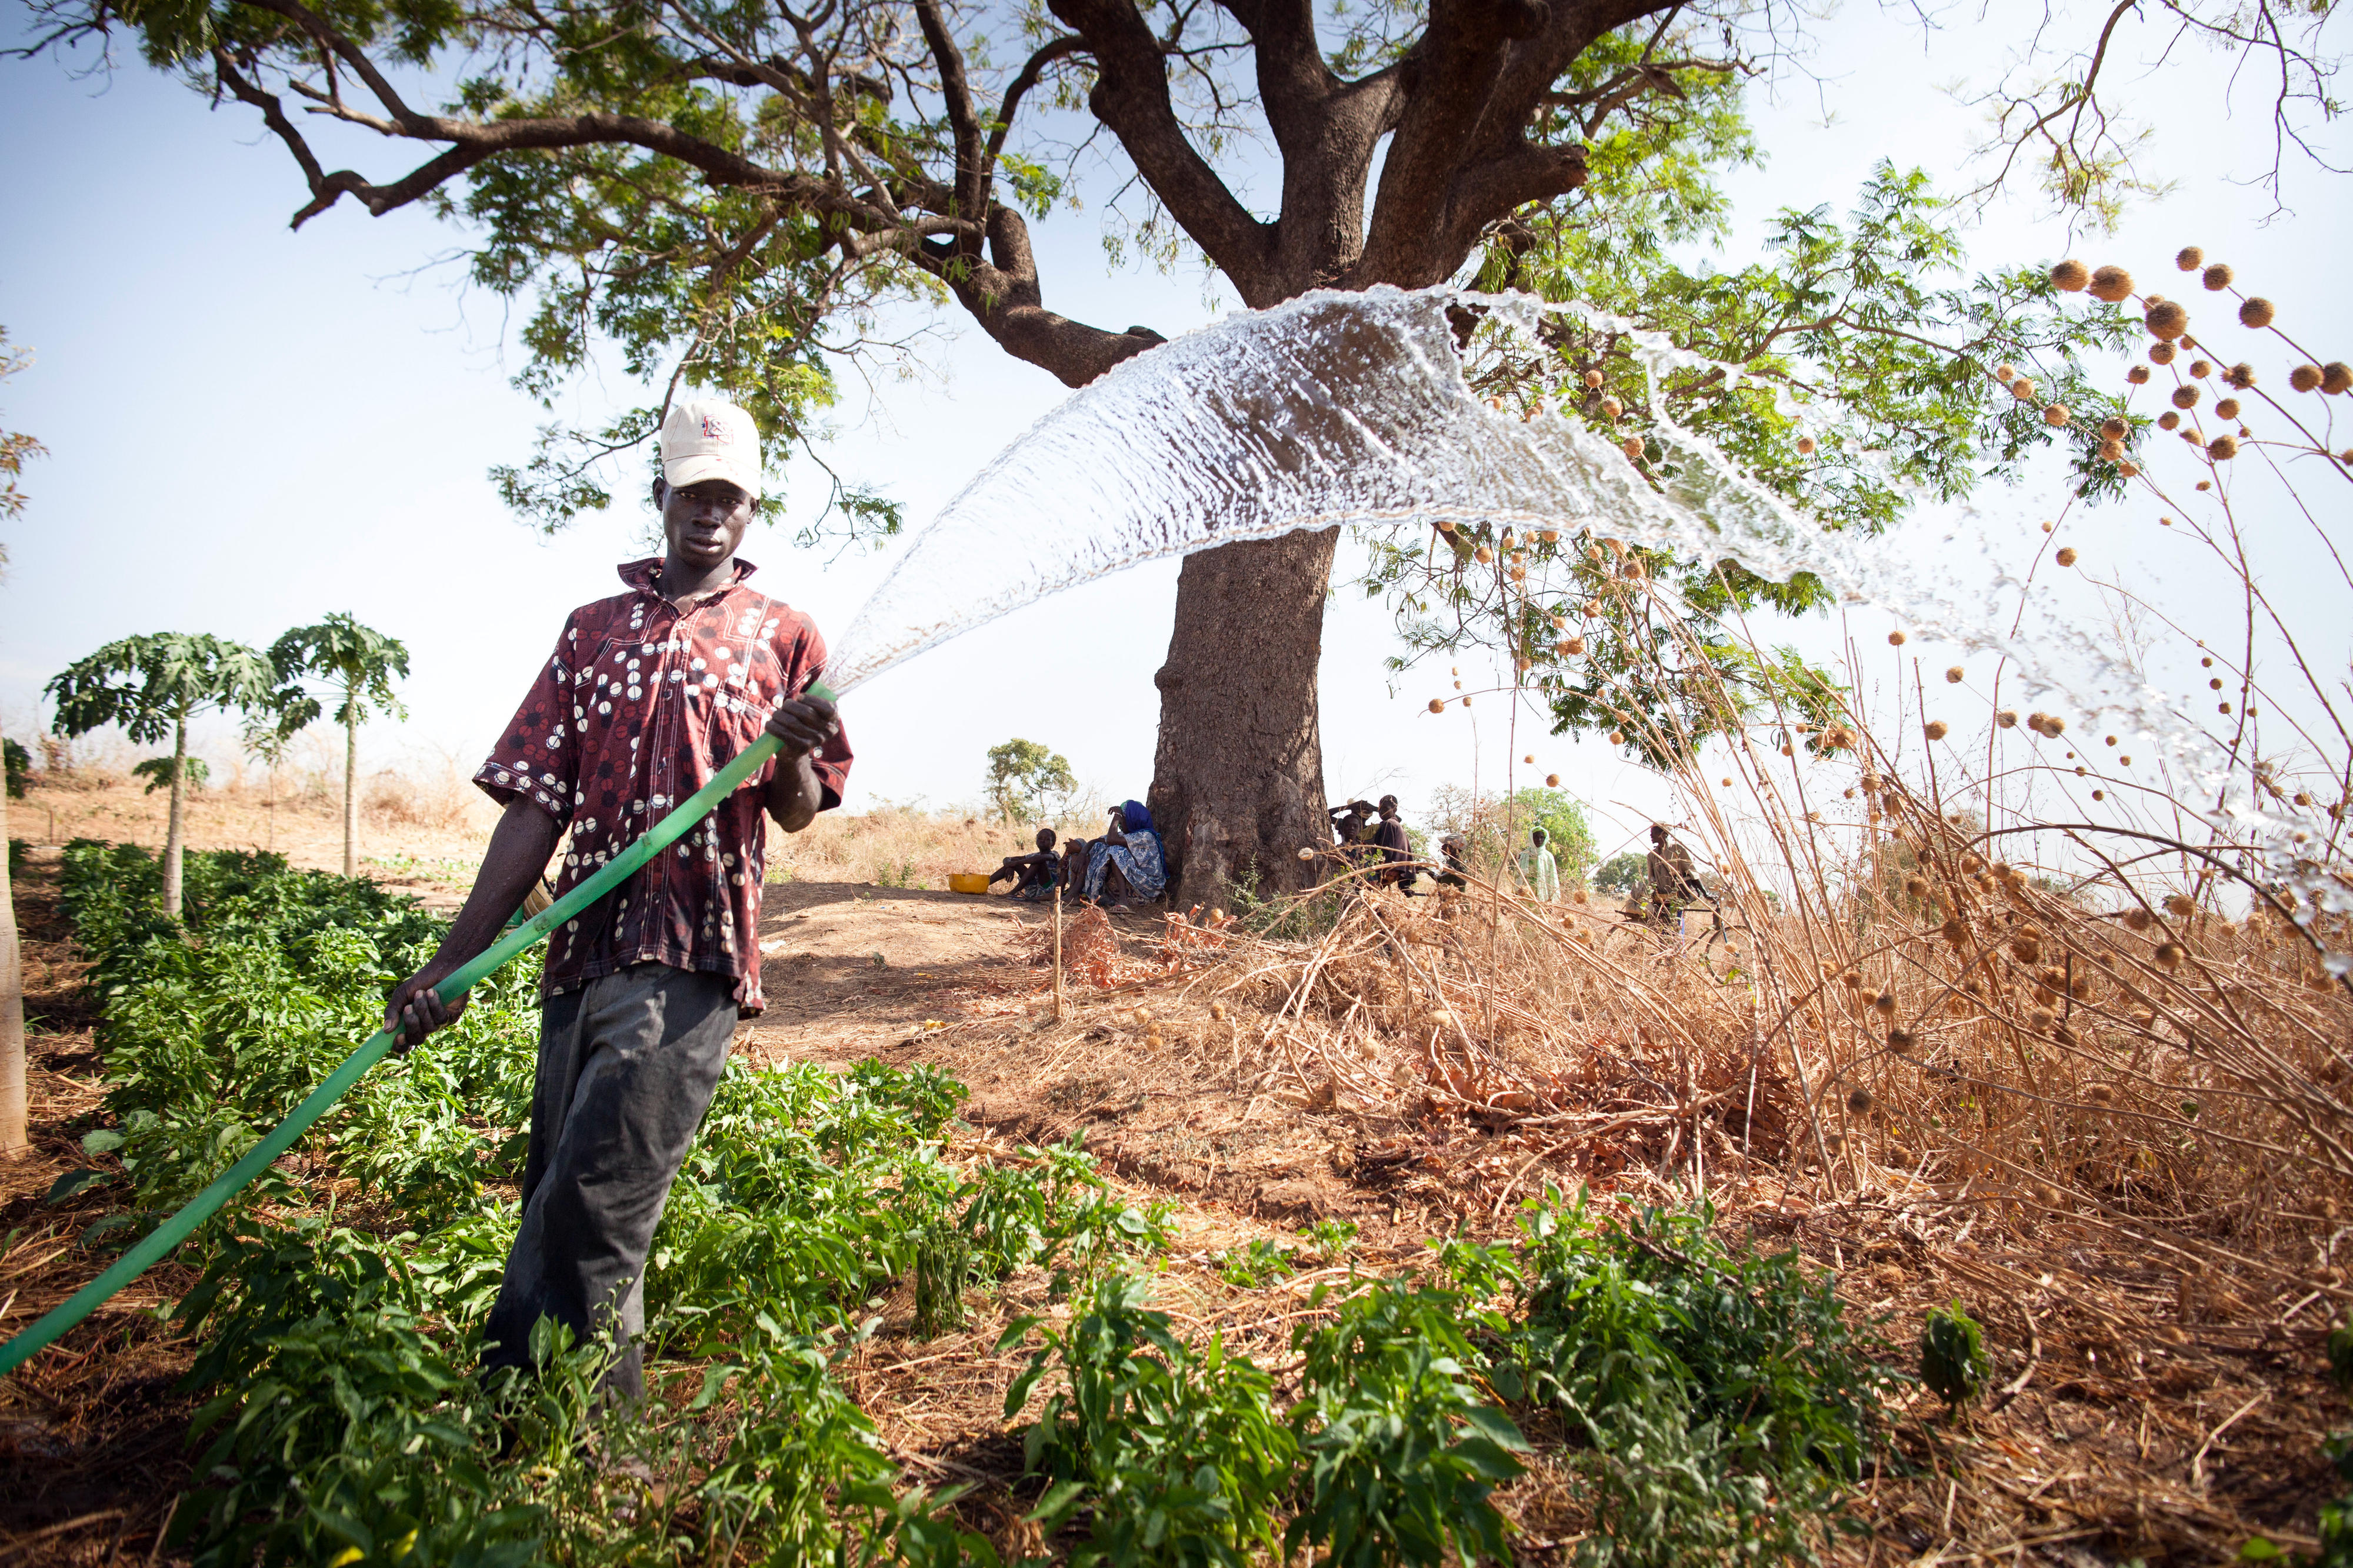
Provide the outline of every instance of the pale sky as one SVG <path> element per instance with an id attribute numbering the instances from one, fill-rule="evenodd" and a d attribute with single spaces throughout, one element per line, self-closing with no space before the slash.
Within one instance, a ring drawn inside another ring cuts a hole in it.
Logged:
<path id="1" fill-rule="evenodd" d="M 0 718 L 25 733 L 48 676 L 110 638 L 163 629 L 207 631 L 265 646 L 285 628 L 343 609 L 409 644 L 408 725 L 375 727 L 364 742 L 374 759 L 480 754 L 575 604 L 608 594 L 649 520 L 631 500 L 546 542 L 501 510 L 484 470 L 523 455 L 543 413 L 507 384 L 501 301 L 454 289 L 455 268 L 419 270 L 459 237 L 417 210 L 374 220 L 348 203 L 292 234 L 300 176 L 248 111 L 219 111 L 139 65 L 88 79 L 47 60 L 0 62 L 0 144 L 10 170 L 9 242 L 0 252 L 0 321 L 38 361 L 0 390 L 0 421 L 47 444 L 23 480 L 33 502 L 9 532 L 10 569 L 0 593 Z M 1176 565 L 1134 570 L 1018 613 L 886 674 L 856 694 L 848 715 L 860 756 L 850 804 L 976 799 L 986 748 L 1016 734 L 1047 742 L 1113 800 L 1148 784 Z M 2266 193 L 2233 183 L 2268 160 L 2267 105 L 2250 89 L 2226 118 L 2219 64 L 2191 58 L 2132 89 L 2163 102 L 2151 157 L 2179 189 L 2131 213 L 2116 238 L 2073 237 L 2029 198 L 2000 205 L 1970 237 L 1978 264 L 2115 259 L 2168 292 L 2174 249 L 2197 242 L 2277 301 L 2323 357 L 2353 357 L 2341 263 L 2348 226 L 2337 177 L 2291 164 L 2282 218 Z M 1905 19 L 1863 7 L 1841 14 L 1812 65 L 1825 83 L 1784 78 L 1753 107 L 1769 164 L 1732 177 L 1741 219 L 1725 264 L 1750 260 L 1758 222 L 1779 205 L 1848 205 L 1876 158 L 1925 166 L 1951 185 L 1978 122 L 1938 87 L 1992 68 L 1994 27 L 1962 23 L 1927 45 Z M 916 527 L 1065 392 L 947 313 L 931 377 L 846 389 L 828 460 L 902 501 Z M 1379 662 L 1393 648 L 1381 605 L 1343 588 L 1331 605 L 1322 676 L 1326 778 L 1335 798 L 1394 790 L 1413 805 L 1441 782 L 1495 784 L 1506 756 L 1502 704 L 1480 709 L 1481 729 L 1419 711 L 1440 682 L 1412 675 L 1392 700 Z M 1058 213 L 1038 228 L 1048 304 L 1082 321 L 1177 332 L 1206 321 L 1219 291 L 1193 273 L 1107 272 L 1092 210 Z M 838 635 L 892 555 L 804 553 L 758 531 L 744 544 L 763 590 L 789 598 Z M 1659 785 L 1597 744 L 1544 739 L 1530 717 L 1516 747 L 1625 825 L 1662 806 Z M 2137 505 L 2086 522 L 2084 545 L 2126 558 L 2189 616 L 2201 610 L 2200 572 L 2153 552 Z M 588 419 L 638 400 L 629 386 L 586 385 L 573 412 Z M 1841 629 L 1823 619 L 1787 633 L 1815 653 L 1832 652 Z M 1890 539 L 1888 550 L 1931 549 L 1925 526 Z M 1979 501 L 2048 515 L 2032 493 Z M 2283 542 L 2284 591 L 2297 592 L 2293 544 Z M 1853 635 L 1876 642 L 1886 622 L 1856 616 Z M 361 147 L 370 170 L 390 169 L 387 151 Z M 819 478 L 795 476 L 797 495 L 813 499 Z"/>

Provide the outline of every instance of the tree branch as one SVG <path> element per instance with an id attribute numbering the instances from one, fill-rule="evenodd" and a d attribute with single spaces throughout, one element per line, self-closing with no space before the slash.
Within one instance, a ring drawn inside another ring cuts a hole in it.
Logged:
<path id="1" fill-rule="evenodd" d="M 1171 101 L 1163 48 L 1129 0 L 1049 0 L 1054 16 L 1078 31 L 1098 68 L 1098 80 L 1090 99 L 1090 109 L 1115 135 L 1146 183 L 1184 231 L 1235 284 L 1247 302 L 1261 305 L 1272 239 L 1270 226 L 1254 219 L 1191 143 Z"/>

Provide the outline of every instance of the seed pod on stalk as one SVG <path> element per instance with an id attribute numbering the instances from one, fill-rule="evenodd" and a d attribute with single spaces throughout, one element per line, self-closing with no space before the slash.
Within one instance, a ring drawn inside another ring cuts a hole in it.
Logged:
<path id="1" fill-rule="evenodd" d="M 2187 309 L 2176 301 L 2165 300 L 2151 306 L 2145 318 L 2146 328 L 2157 338 L 2168 341 L 2178 338 L 2188 329 L 2189 321 Z"/>
<path id="2" fill-rule="evenodd" d="M 2323 374 L 2319 366 L 2307 363 L 2298 365 L 2291 371 L 2289 379 L 2291 387 L 2297 392 L 2308 393 L 2318 389 L 2322 384 Z"/>
<path id="3" fill-rule="evenodd" d="M 2124 268 L 2111 265 L 2099 268 L 2093 272 L 2087 289 L 2094 298 L 2108 303 L 2120 303 L 2135 290 L 2131 275 Z"/>
<path id="4" fill-rule="evenodd" d="M 2197 271 L 2202 265 L 2203 256 L 2201 248 L 2196 246 L 2188 246 L 2178 251 L 2175 260 L 2178 269 L 2186 272 Z"/>
<path id="5" fill-rule="evenodd" d="M 2234 276 L 2232 268 L 2226 264 L 2216 263 L 2204 268 L 2201 279 L 2204 287 L 2211 291 L 2221 291 L 2230 287 Z"/>
<path id="6" fill-rule="evenodd" d="M 2237 313 L 2242 325 L 2258 330 L 2269 327 L 2275 318 L 2275 310 L 2272 302 L 2263 297 L 2249 297 L 2242 301 Z"/>
<path id="7" fill-rule="evenodd" d="M 2062 261 L 2052 268 L 2049 276 L 2054 287 L 2063 291 L 2080 291 L 2085 289 L 2091 279 L 2091 273 L 2083 262 L 2072 258 Z"/>
<path id="8" fill-rule="evenodd" d="M 2330 362 L 2321 367 L 2321 391 L 2332 395 L 2341 395 L 2353 389 L 2353 366 L 2342 362 Z"/>

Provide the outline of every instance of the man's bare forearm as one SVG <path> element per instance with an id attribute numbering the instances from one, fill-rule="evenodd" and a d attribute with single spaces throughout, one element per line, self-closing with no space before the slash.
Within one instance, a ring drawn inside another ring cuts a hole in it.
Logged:
<path id="1" fill-rule="evenodd" d="M 460 964 L 487 949 L 496 939 L 533 886 L 543 873 L 562 833 L 552 816 L 520 796 L 508 805 L 492 835 L 472 889 L 436 954 L 437 963 Z"/>
<path id="2" fill-rule="evenodd" d="M 798 833 L 812 823 L 822 801 L 822 787 L 817 776 L 810 753 L 780 758 L 765 788 L 765 809 L 786 833 Z"/>

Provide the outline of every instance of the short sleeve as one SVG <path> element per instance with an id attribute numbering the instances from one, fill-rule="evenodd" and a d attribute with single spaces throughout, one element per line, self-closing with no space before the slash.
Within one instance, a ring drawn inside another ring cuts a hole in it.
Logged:
<path id="1" fill-rule="evenodd" d="M 545 810 L 560 828 L 569 825 L 578 776 L 581 737 L 575 700 L 577 673 L 594 649 L 583 653 L 578 645 L 581 629 L 576 614 L 569 619 L 552 656 L 544 664 L 489 758 L 476 773 L 472 781 L 503 806 L 520 796 Z"/>

